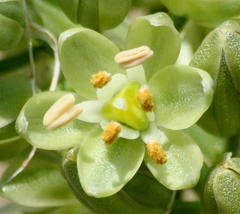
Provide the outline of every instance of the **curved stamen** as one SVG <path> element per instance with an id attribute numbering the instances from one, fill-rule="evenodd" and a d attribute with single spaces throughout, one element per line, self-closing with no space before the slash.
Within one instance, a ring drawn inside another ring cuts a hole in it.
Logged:
<path id="1" fill-rule="evenodd" d="M 164 151 L 160 143 L 155 141 L 153 142 L 149 142 L 147 145 L 147 150 L 149 155 L 154 161 L 158 163 L 163 164 L 167 161 L 167 155 L 166 151 Z"/>
<path id="2" fill-rule="evenodd" d="M 104 130 L 102 135 L 102 139 L 105 143 L 110 144 L 114 142 L 118 136 L 121 130 L 121 125 L 118 123 L 113 121 L 108 124 Z"/>

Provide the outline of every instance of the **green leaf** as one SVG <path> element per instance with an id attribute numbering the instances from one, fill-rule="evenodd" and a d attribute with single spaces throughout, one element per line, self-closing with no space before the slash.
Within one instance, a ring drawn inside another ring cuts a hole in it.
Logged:
<path id="1" fill-rule="evenodd" d="M 45 27 L 50 31 L 57 37 L 64 31 L 69 29 L 72 28 L 80 26 L 73 23 L 68 19 L 59 6 L 57 0 L 40 0 L 42 1 L 37 0 L 33 0 L 32 2 L 35 10 L 36 10 L 42 21 Z"/>
<path id="2" fill-rule="evenodd" d="M 60 150 L 65 149 L 76 146 L 79 146 L 87 131 L 88 132 L 91 126 L 88 124 L 75 119 L 69 123 L 55 130 L 49 130 L 43 126 L 43 116 L 52 105 L 55 101 L 67 93 L 68 92 L 44 92 L 36 95 L 29 100 L 24 106 L 17 120 L 16 124 L 16 128 L 20 135 L 26 139 L 29 143 L 38 148 L 50 150 Z"/>
<path id="3" fill-rule="evenodd" d="M 18 204 L 31 207 L 47 207 L 62 206 L 70 204 L 74 202 L 75 198 L 72 194 L 66 182 L 62 176 L 59 170 L 58 166 L 48 161 L 35 158 L 25 170 L 11 181 L 2 187 L 2 196 Z"/>
<path id="4" fill-rule="evenodd" d="M 149 171 L 140 169 L 138 172 L 123 189 L 125 191 L 134 199 L 139 203 L 145 206 L 147 206 L 153 208 L 159 208 L 166 209 L 169 203 L 171 196 L 171 191 L 159 184 L 159 182 L 153 177 Z"/>
<path id="5" fill-rule="evenodd" d="M 239 73 L 240 65 L 239 61 L 240 51 L 239 45 L 240 41 L 240 27 L 238 23 L 234 21 L 229 21 L 224 23 L 219 27 L 210 33 L 205 39 L 193 57 L 190 65 L 206 70 L 211 75 L 215 82 L 215 88 L 213 101 L 209 110 L 200 121 L 200 125 L 206 129 L 215 133 L 219 133 L 224 136 L 234 136 L 239 134 L 240 128 L 240 77 Z"/>
<path id="6" fill-rule="evenodd" d="M 19 155 L 26 149 L 29 144 L 23 139 L 19 137 L 16 137 L 13 139 L 2 141 L 0 141 L 0 161 L 4 161 L 15 157 Z"/>
<path id="7" fill-rule="evenodd" d="M 77 163 L 80 182 L 84 190 L 88 195 L 100 198 L 112 195 L 119 191 L 135 174 L 140 166 L 142 162 L 144 155 L 144 145 L 138 140 L 128 141 L 124 139 L 120 138 L 112 144 L 108 145 L 102 141 L 101 136 L 103 130 L 96 129 L 87 136 L 82 143 L 79 150 L 78 159 Z"/>
<path id="8" fill-rule="evenodd" d="M 116 73 L 123 72 L 119 67 L 114 61 L 114 56 L 119 51 L 117 47 L 109 40 L 100 34 L 92 30 L 83 28 L 77 28 L 66 31 L 60 35 L 59 44 L 59 51 L 62 69 L 66 79 L 69 83 L 72 88 L 77 91 L 78 94 L 86 98 L 92 99 L 96 98 L 96 91 L 90 82 L 92 74 L 104 70 L 112 74 Z"/>
<path id="9" fill-rule="evenodd" d="M 16 21 L 0 14 L 0 24 L 1 28 L 0 35 L 0 50 L 5 50 L 13 48 L 17 46 L 22 38 L 23 34 L 23 29 L 20 24 Z"/>
<path id="10" fill-rule="evenodd" d="M 84 191 L 81 186 L 79 182 L 77 167 L 75 162 L 65 159 L 63 162 L 63 172 L 69 184 L 73 190 L 80 202 L 83 203 L 89 207 L 96 213 L 101 214 L 120 214 L 124 213 L 127 214 L 163 214 L 164 212 L 160 209 L 143 206 L 143 204 L 139 203 L 132 198 L 127 193 L 122 190 L 112 196 L 107 197 L 103 198 L 96 198 L 88 196 Z"/>
<path id="11" fill-rule="evenodd" d="M 223 155 L 226 152 L 227 148 L 227 144 L 228 142 L 226 138 L 219 137 L 207 132 L 203 129 L 196 125 L 193 126 L 185 130 L 189 135 L 193 137 L 193 138 L 199 146 L 200 147 L 202 152 L 203 152 L 205 162 L 208 166 L 209 167 L 213 166 Z"/>
<path id="12" fill-rule="evenodd" d="M 0 14 L 1 14 L 9 18 L 21 23 L 22 26 L 24 23 L 24 16 L 22 7 L 21 2 L 20 0 L 5 0 L 0 2 Z"/>
<path id="13" fill-rule="evenodd" d="M 16 133 L 15 126 L 15 122 L 13 122 L 1 128 L 0 129 L 0 144 L 3 141 L 18 137 L 18 134 Z"/>
<path id="14" fill-rule="evenodd" d="M 165 142 L 161 142 L 163 147 L 167 154 L 167 162 L 163 164 L 159 164 L 153 161 L 146 152 L 145 158 L 145 162 L 147 166 L 157 180 L 166 187 L 172 190 L 178 190 L 183 189 L 190 188 L 196 185 L 198 181 L 200 176 L 200 172 L 203 164 L 203 157 L 201 151 L 198 146 L 191 137 L 187 134 L 181 131 L 174 131 L 160 129 L 165 134 L 167 139 Z"/>
<path id="15" fill-rule="evenodd" d="M 189 127 L 197 122 L 197 121 L 208 108 L 211 103 L 212 99 L 213 92 L 212 85 L 213 87 L 213 82 L 209 74 L 205 71 L 188 66 L 177 65 L 173 66 L 169 66 L 159 71 L 150 79 L 149 84 L 152 94 L 153 92 L 155 106 L 154 110 L 156 115 L 156 120 L 157 124 L 166 128 L 173 129 L 184 129 Z"/>
<path id="16" fill-rule="evenodd" d="M 127 14 L 131 4 L 131 0 L 120 0 L 116 1 L 112 0 L 90 0 L 92 1 L 84 0 L 58 0 L 63 10 L 70 19 L 75 22 L 80 23 L 85 26 L 97 30 L 103 30 L 107 29 L 112 28 L 121 23 Z"/>
<path id="17" fill-rule="evenodd" d="M 180 38 L 178 33 L 174 26 L 173 22 L 167 14 L 163 13 L 157 13 L 152 15 L 138 17 L 131 25 L 129 31 L 127 39 L 127 49 L 134 48 L 139 46 L 146 45 L 150 47 L 154 51 L 154 55 L 148 60 L 144 63 L 144 67 L 146 74 L 147 79 L 153 76 L 153 74 L 159 70 L 159 69 L 171 64 L 173 64 L 176 60 L 180 51 Z"/>
<path id="18" fill-rule="evenodd" d="M 1 102 L 0 109 L 0 128 L 1 128 L 13 122 L 17 117 L 17 116 L 21 109 L 24 104 L 31 95 L 31 89 L 30 82 L 27 71 L 24 69 L 25 70 L 21 70 L 14 72 L 8 72 L 0 76 L 0 98 Z"/>

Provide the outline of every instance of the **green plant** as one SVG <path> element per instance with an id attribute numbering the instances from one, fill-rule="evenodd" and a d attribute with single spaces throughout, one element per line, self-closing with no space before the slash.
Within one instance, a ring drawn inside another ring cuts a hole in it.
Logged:
<path id="1" fill-rule="evenodd" d="M 190 0 L 178 1 L 170 0 L 136 1 L 124 0 L 119 1 L 53 0 L 7 0 L 0 2 L 0 20 L 2 29 L 0 33 L 0 101 L 0 161 L 8 166 L 1 178 L 1 187 L 0 196 L 10 201 L 7 205 L 0 207 L 0 213 L 10 213 L 16 211 L 26 214 L 36 213 L 41 214 L 90 213 L 106 214 L 141 213 L 160 214 L 203 213 L 240 214 L 239 200 L 240 194 L 239 162 L 240 146 L 239 136 L 240 122 L 239 67 L 240 43 L 238 14 L 240 10 L 237 2 L 224 0 L 194 2 Z M 137 15 L 139 10 L 143 15 Z"/>

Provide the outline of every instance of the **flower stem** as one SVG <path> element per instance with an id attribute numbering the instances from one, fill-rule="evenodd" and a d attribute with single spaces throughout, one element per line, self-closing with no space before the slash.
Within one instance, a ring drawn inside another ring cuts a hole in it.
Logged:
<path id="1" fill-rule="evenodd" d="M 170 214 L 172 210 L 176 197 L 176 191 L 173 191 L 170 199 L 169 203 L 165 212 L 165 214 Z"/>
<path id="2" fill-rule="evenodd" d="M 25 24 L 26 34 L 28 42 L 29 59 L 30 65 L 30 79 L 32 90 L 33 95 L 37 94 L 36 93 L 36 75 L 34 59 L 33 48 L 33 43 L 31 33 L 30 27 L 30 23 L 31 21 L 29 16 L 28 13 L 27 3 L 26 0 L 24 0 L 22 1 L 23 5 L 23 9 L 25 16 Z"/>

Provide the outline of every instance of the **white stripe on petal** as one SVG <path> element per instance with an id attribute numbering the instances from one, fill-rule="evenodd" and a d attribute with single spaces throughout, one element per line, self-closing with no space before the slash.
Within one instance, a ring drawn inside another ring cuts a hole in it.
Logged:
<path id="1" fill-rule="evenodd" d="M 145 74 L 144 69 L 142 65 L 141 65 L 127 69 L 127 75 L 128 81 L 133 81 L 137 82 L 141 84 L 145 84 L 146 82 Z"/>
<path id="2" fill-rule="evenodd" d="M 80 106 L 83 110 L 82 113 L 79 115 L 77 119 L 87 122 L 92 123 L 98 123 L 103 119 L 101 111 L 102 107 L 103 104 L 100 102 L 96 100 L 91 100 L 93 101 L 85 101 L 76 105 Z"/>
<path id="3" fill-rule="evenodd" d="M 126 75 L 120 74 L 116 74 L 112 76 L 112 80 L 107 83 L 103 88 L 99 89 L 97 89 L 97 96 L 100 101 L 104 102 L 108 100 L 122 88 L 123 88 L 126 83 L 127 83 L 127 79 Z"/>
<path id="4" fill-rule="evenodd" d="M 147 143 L 152 142 L 158 142 L 162 144 L 160 145 L 164 145 L 168 140 L 167 136 L 159 129 L 158 128 L 154 123 L 151 123 L 148 129 L 147 130 L 142 132 L 141 135 L 142 140 L 147 144 Z"/>
<path id="5" fill-rule="evenodd" d="M 127 139 L 137 139 L 140 135 L 139 131 L 128 127 L 122 124 L 121 125 L 121 130 L 118 136 L 119 137 Z M 104 120 L 103 119 L 100 123 L 101 128 L 104 130 L 107 125 L 108 123 L 109 125 L 109 121 Z"/>

